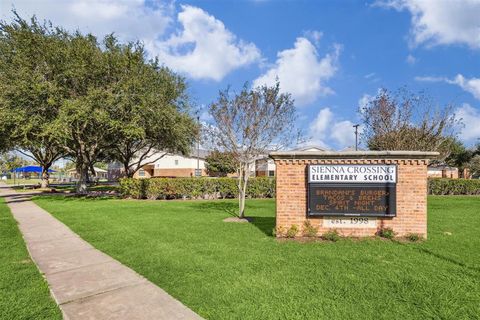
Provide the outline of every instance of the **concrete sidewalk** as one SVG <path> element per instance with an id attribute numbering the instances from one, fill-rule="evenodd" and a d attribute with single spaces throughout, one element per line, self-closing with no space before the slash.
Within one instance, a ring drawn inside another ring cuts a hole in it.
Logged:
<path id="1" fill-rule="evenodd" d="M 4 185 L 0 185 L 0 196 L 5 197 L 6 201 L 18 223 L 32 258 L 46 278 L 53 296 L 63 313 L 65 319 L 178 319 L 202 319 L 200 317 L 160 288 L 114 259 L 94 248 L 63 224 L 33 202 L 29 200 L 30 194 L 26 193 L 18 193 Z"/>

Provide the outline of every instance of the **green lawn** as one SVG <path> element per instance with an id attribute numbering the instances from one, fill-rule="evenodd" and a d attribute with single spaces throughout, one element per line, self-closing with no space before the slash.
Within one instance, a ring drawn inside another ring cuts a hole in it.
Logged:
<path id="1" fill-rule="evenodd" d="M 41 179 L 34 178 L 30 179 L 21 178 L 17 179 L 13 179 L 1 180 L 3 182 L 9 185 L 35 185 L 41 183 Z"/>
<path id="2" fill-rule="evenodd" d="M 212 319 L 478 319 L 480 311 L 480 197 L 429 197 L 429 240 L 423 243 L 403 243 L 381 240 L 344 240 L 334 243 L 328 242 L 306 243 L 276 241 L 271 234 L 274 224 L 274 200 L 250 200 L 247 204 L 248 214 L 256 219 L 252 224 L 224 223 L 223 219 L 236 211 L 236 201 L 148 201 L 64 198 L 59 196 L 38 198 L 36 202 L 56 216 L 93 245 L 129 266 L 161 287 L 205 318 Z"/>
<path id="3" fill-rule="evenodd" d="M 61 313 L 53 299 L 51 298 L 47 284 L 30 258 L 21 235 L 13 218 L 2 197 L 0 200 L 0 319 L 61 319 Z"/>

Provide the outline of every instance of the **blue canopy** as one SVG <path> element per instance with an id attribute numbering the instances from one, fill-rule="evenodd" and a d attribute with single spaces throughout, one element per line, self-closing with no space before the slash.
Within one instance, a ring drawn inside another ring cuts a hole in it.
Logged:
<path id="1" fill-rule="evenodd" d="M 22 167 L 16 168 L 10 171 L 12 172 L 33 173 L 42 173 L 42 167 L 38 166 L 24 166 L 26 167 Z M 54 170 L 49 169 L 48 172 L 50 173 L 55 172 Z"/>

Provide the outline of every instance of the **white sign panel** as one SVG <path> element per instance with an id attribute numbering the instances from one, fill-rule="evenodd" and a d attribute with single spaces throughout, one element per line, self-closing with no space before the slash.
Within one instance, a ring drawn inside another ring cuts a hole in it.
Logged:
<path id="1" fill-rule="evenodd" d="M 396 173 L 397 165 L 330 165 L 309 165 L 309 183 L 396 183 L 397 171 Z"/>
<path id="2" fill-rule="evenodd" d="M 331 217 L 325 216 L 323 222 L 323 226 L 331 228 L 377 228 L 376 218 L 368 217 Z"/>

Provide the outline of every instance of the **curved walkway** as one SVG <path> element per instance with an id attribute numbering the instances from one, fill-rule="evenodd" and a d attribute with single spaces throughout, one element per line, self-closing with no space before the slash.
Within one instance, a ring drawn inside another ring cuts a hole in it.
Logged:
<path id="1" fill-rule="evenodd" d="M 66 226 L 30 200 L 31 193 L 18 193 L 4 185 L 0 185 L 0 196 L 4 197 L 14 217 L 18 223 L 32 258 L 46 278 L 53 296 L 63 313 L 65 319 L 163 319 L 202 319 L 199 316 L 171 296 L 163 290 L 121 263 L 91 246 Z"/>

